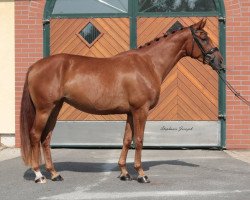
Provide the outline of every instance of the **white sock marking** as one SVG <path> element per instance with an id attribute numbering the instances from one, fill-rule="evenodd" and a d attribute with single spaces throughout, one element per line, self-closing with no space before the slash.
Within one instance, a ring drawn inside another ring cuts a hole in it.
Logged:
<path id="1" fill-rule="evenodd" d="M 39 169 L 38 171 L 34 171 L 34 172 L 36 176 L 35 180 L 36 180 L 42 177 L 43 176 L 41 172 L 40 171 Z"/>

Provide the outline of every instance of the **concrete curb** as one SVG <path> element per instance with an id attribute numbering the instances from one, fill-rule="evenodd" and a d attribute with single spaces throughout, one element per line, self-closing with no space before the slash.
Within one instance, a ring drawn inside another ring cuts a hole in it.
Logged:
<path id="1" fill-rule="evenodd" d="M 234 158 L 250 164 L 250 150 L 225 150 L 224 152 L 228 154 L 229 155 Z"/>
<path id="2" fill-rule="evenodd" d="M 20 154 L 20 149 L 18 148 L 9 148 L 4 146 L 0 146 L 0 161 L 8 160 L 11 159 L 22 156 Z M 228 154 L 230 156 L 234 158 L 250 164 L 250 150 L 225 150 L 224 152 Z"/>

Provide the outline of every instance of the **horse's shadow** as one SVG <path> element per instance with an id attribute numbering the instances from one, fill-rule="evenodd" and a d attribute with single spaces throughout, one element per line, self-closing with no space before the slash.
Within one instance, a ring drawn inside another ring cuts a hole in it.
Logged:
<path id="1" fill-rule="evenodd" d="M 66 171 L 79 172 L 94 173 L 109 172 L 116 171 L 120 171 L 119 167 L 118 167 L 117 163 L 104 163 L 84 162 L 57 162 L 53 164 L 58 172 Z M 143 167 L 144 171 L 148 171 L 151 167 L 153 167 L 161 165 L 173 165 L 187 167 L 199 167 L 199 165 L 194 164 L 178 160 L 167 160 L 165 161 L 144 161 L 143 163 Z M 29 169 L 25 172 L 23 177 L 27 180 L 34 180 L 35 176 L 33 170 Z M 129 171 L 132 175 L 136 172 L 133 169 L 133 163 L 129 162 L 127 165 Z M 41 168 L 41 172 L 48 178 L 50 178 L 50 174 L 46 171 L 44 165 L 42 165 Z"/>

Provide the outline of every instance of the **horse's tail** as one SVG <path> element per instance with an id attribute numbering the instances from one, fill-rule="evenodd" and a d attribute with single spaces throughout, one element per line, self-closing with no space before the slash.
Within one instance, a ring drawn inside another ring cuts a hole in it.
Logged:
<path id="1" fill-rule="evenodd" d="M 35 108 L 31 99 L 29 90 L 28 89 L 28 74 L 27 72 L 26 80 L 24 85 L 22 98 L 21 103 L 20 122 L 20 128 L 21 148 L 21 152 L 22 158 L 25 164 L 30 166 L 31 165 L 31 161 L 32 155 L 30 137 L 30 133 L 35 117 Z"/>

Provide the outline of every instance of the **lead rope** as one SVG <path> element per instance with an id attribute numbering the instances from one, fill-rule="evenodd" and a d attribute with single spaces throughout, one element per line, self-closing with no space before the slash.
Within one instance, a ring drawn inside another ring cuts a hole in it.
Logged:
<path id="1" fill-rule="evenodd" d="M 221 74 L 220 71 L 217 71 L 218 74 L 221 79 L 225 84 L 232 92 L 235 96 L 247 105 L 250 106 L 250 101 L 246 100 L 240 93 L 236 91 L 232 85 L 226 80 L 224 78 Z"/>

